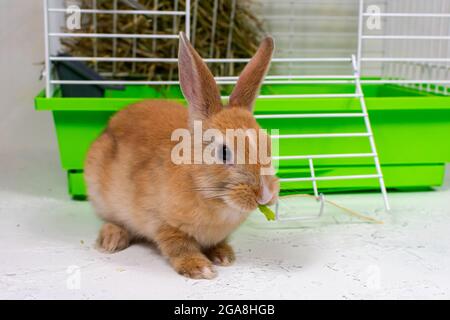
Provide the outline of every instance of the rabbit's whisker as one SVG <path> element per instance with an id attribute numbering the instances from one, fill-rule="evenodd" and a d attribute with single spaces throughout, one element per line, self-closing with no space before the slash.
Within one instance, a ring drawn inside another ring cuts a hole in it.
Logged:
<path id="1" fill-rule="evenodd" d="M 227 194 L 217 194 L 215 195 L 207 196 L 204 198 L 209 199 L 217 199 L 221 198 L 225 196 L 227 196 Z"/>
<path id="2" fill-rule="evenodd" d="M 198 191 L 220 191 L 231 190 L 231 188 L 225 187 L 202 187 L 198 188 L 194 188 L 193 190 Z"/>

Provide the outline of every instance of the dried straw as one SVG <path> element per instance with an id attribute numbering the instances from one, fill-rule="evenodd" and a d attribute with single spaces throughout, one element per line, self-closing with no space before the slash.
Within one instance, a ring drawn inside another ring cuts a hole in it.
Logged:
<path id="1" fill-rule="evenodd" d="M 205 58 L 247 58 L 255 52 L 262 33 L 261 24 L 250 10 L 250 0 L 191 0 L 191 39 L 200 55 Z M 74 56 L 95 57 L 127 57 L 150 58 L 176 58 L 178 44 L 176 39 L 133 39 L 119 38 L 115 39 L 73 38 L 62 38 L 61 42 L 65 52 Z M 115 17 L 111 14 L 83 14 L 80 32 L 86 33 L 93 32 L 100 33 L 175 34 L 184 29 L 185 21 L 185 16 L 158 16 L 119 14 Z M 88 64 L 108 79 L 165 80 L 176 80 L 178 76 L 176 63 L 118 62 L 92 62 Z M 185 10 L 185 0 L 79 0 L 83 9 L 114 9 L 131 10 L 137 7 L 142 9 L 153 10 L 181 11 Z M 216 64 L 209 64 L 215 76 L 237 76 L 243 67 L 242 63 L 230 64 Z"/>

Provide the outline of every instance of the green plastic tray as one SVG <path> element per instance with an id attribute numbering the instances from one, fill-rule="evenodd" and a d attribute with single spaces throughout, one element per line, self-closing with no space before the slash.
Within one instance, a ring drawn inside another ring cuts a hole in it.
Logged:
<path id="1" fill-rule="evenodd" d="M 386 184 L 389 189 L 408 189 L 427 188 L 441 185 L 444 177 L 445 163 L 450 161 L 450 97 L 438 95 L 392 85 L 364 85 L 363 89 Z M 125 91 L 107 91 L 104 98 L 61 98 L 58 90 L 52 98 L 45 98 L 43 91 L 35 99 L 36 110 L 52 111 L 58 140 L 62 166 L 68 173 L 69 193 L 75 197 L 84 197 L 86 192 L 83 177 L 83 165 L 85 156 L 90 144 L 100 133 L 113 113 L 130 104 L 146 99 L 174 99 L 184 103 L 178 87 L 170 87 L 157 90 L 147 86 L 128 86 Z M 359 101 L 354 98 L 325 98 L 293 99 L 261 99 L 256 102 L 255 114 L 284 113 L 330 113 L 360 111 Z M 308 119 L 259 119 L 261 126 L 268 129 L 279 129 L 281 134 L 294 133 L 344 133 L 365 131 L 363 118 Z M 280 155 L 353 153 L 370 152 L 370 146 L 367 137 L 351 138 L 297 139 L 280 140 Z M 372 158 L 351 158 L 349 159 L 319 159 L 314 162 L 317 176 L 364 174 L 376 173 Z M 343 93 L 354 93 L 354 85 L 314 85 L 269 85 L 262 88 L 262 94 Z M 374 179 L 360 179 L 356 180 L 330 180 L 317 182 L 319 189 L 327 191 L 379 190 L 378 181 Z M 281 161 L 278 173 L 279 177 L 310 177 L 308 162 L 302 160 Z M 290 192 L 311 190 L 312 186 L 310 182 L 282 183 L 282 192 Z M 228 88 L 223 88 L 225 95 Z"/>

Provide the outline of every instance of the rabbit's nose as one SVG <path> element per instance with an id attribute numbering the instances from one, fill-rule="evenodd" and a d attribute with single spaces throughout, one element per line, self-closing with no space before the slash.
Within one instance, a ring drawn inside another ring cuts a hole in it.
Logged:
<path id="1" fill-rule="evenodd" d="M 266 184 L 262 184 L 260 188 L 259 194 L 257 198 L 257 200 L 258 204 L 263 205 L 267 204 L 273 198 L 274 194 L 274 192 L 272 192 Z"/>

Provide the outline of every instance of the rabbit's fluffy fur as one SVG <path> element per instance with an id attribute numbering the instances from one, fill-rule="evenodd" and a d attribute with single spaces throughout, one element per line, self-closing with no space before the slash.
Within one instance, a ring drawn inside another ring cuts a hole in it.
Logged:
<path id="1" fill-rule="evenodd" d="M 227 244 L 227 238 L 262 201 L 270 204 L 276 201 L 279 189 L 278 180 L 274 175 L 260 175 L 261 164 L 176 164 L 171 161 L 171 151 L 178 141 L 171 141 L 172 132 L 180 127 L 192 130 L 193 121 L 201 119 L 204 130 L 211 128 L 218 129 L 225 134 L 225 129 L 260 129 L 252 114 L 253 104 L 270 63 L 273 50 L 273 42 L 271 38 L 264 39 L 257 52 L 242 73 L 227 106 L 222 105 L 218 88 L 211 73 L 184 35 L 180 33 L 179 60 L 180 86 L 189 105 L 188 109 L 176 102 L 152 100 L 131 105 L 113 116 L 105 130 L 92 145 L 88 153 L 85 166 L 85 177 L 88 187 L 89 198 L 97 213 L 105 222 L 99 233 L 98 244 L 105 251 L 113 252 L 126 248 L 133 239 L 145 239 L 155 242 L 177 272 L 191 278 L 213 278 L 216 274 L 213 264 L 228 265 L 235 260 L 232 248 Z"/>

